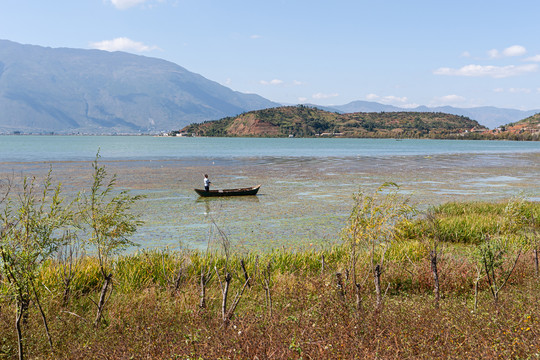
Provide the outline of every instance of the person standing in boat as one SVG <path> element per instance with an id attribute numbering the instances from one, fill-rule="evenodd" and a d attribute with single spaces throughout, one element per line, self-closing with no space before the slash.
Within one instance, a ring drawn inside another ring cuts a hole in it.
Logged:
<path id="1" fill-rule="evenodd" d="M 207 193 L 209 190 L 210 185 L 211 183 L 209 179 L 207 174 L 205 174 L 204 177 L 204 188 Z"/>

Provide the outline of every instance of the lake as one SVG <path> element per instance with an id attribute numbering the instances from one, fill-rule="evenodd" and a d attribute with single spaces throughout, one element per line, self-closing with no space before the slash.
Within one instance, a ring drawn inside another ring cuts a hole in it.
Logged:
<path id="1" fill-rule="evenodd" d="M 209 239 L 215 240 L 212 222 L 224 231 L 237 249 L 265 251 L 276 247 L 303 248 L 328 246 L 340 241 L 340 233 L 352 208 L 352 194 L 359 191 L 369 193 L 388 180 L 400 185 L 402 194 L 411 198 L 421 208 L 453 200 L 498 200 L 520 195 L 540 201 L 540 142 L 487 141 L 299 138 L 202 138 L 127 136 L 0 136 L 0 177 L 5 178 L 13 174 L 20 179 L 21 175 L 43 177 L 52 165 L 54 179 L 62 183 L 67 196 L 89 187 L 92 172 L 91 163 L 99 149 L 101 162 L 111 174 L 118 174 L 118 187 L 147 196 L 136 207 L 145 223 L 133 238 L 143 247 L 176 247 L 205 248 Z M 208 173 L 215 188 L 242 187 L 263 184 L 257 197 L 211 199 L 199 199 L 192 188 L 202 187 L 203 173 Z"/>
<path id="2" fill-rule="evenodd" d="M 478 153 L 519 153 L 540 151 L 538 142 L 497 141 L 416 140 L 313 138 L 215 138 L 130 136 L 0 136 L 0 147 L 1 161 L 17 162 L 40 161 L 71 161 L 92 160 L 99 148 L 103 160 L 154 160 L 177 159 L 229 159 L 275 157 L 314 157 L 318 158 L 370 156 L 397 156 Z"/>

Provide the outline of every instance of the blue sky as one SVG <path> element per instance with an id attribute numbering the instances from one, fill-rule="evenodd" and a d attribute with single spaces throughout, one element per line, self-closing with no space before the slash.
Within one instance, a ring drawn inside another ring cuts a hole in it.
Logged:
<path id="1" fill-rule="evenodd" d="M 22 43 L 52 47 L 95 48 L 111 51 L 118 50 L 168 60 L 237 91 L 258 94 L 274 101 L 288 104 L 311 103 L 322 105 L 341 105 L 356 100 L 374 101 L 403 107 L 451 105 L 456 107 L 495 106 L 527 110 L 540 108 L 540 1 L 420 0 L 381 0 L 377 1 L 349 0 L 277 0 L 271 1 L 243 0 L 0 0 L 0 38 Z"/>

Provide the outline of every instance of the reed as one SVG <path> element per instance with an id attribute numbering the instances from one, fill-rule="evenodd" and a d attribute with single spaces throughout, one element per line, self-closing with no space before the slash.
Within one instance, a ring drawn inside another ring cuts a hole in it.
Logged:
<path id="1" fill-rule="evenodd" d="M 433 208 L 432 212 L 438 224 L 438 234 L 441 241 L 449 243 L 472 244 L 480 244 L 488 236 L 513 236 L 530 234 L 540 229 L 540 203 L 517 198 L 501 202 L 468 202 L 464 203 L 450 202 Z M 424 237 L 431 237 L 435 236 L 426 219 L 421 217 L 414 221 L 400 224 L 398 231 L 398 237 L 402 239 L 418 239 Z"/>

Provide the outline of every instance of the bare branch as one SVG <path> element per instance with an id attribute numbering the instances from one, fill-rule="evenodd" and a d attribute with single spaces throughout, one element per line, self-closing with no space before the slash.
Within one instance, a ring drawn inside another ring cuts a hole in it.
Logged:
<path id="1" fill-rule="evenodd" d="M 236 294 L 235 298 L 231 307 L 227 312 L 227 317 L 229 320 L 231 319 L 238 304 L 245 290 L 246 286 L 248 286 L 250 278 L 248 278 L 244 283 L 244 284 L 239 293 Z"/>

